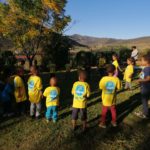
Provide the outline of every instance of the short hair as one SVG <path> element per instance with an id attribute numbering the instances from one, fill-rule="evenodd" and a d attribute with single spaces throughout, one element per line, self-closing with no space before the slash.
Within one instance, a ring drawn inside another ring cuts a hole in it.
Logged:
<path id="1" fill-rule="evenodd" d="M 19 66 L 15 68 L 15 73 L 17 74 L 21 72 L 19 71 L 24 71 L 24 69 L 20 66 Z"/>
<path id="2" fill-rule="evenodd" d="M 150 55 L 148 54 L 145 55 L 144 54 L 142 58 L 147 62 L 150 64 Z"/>
<path id="3" fill-rule="evenodd" d="M 117 53 L 114 53 L 111 55 L 115 57 L 118 58 L 118 54 Z"/>
<path id="4" fill-rule="evenodd" d="M 135 64 L 135 59 L 132 57 L 131 57 L 126 60 L 128 60 L 134 64 Z"/>
<path id="5" fill-rule="evenodd" d="M 114 73 L 116 69 L 114 65 L 113 64 L 109 64 L 107 67 L 107 73 Z"/>
<path id="6" fill-rule="evenodd" d="M 136 46 L 132 46 L 132 49 L 136 49 L 137 47 Z"/>

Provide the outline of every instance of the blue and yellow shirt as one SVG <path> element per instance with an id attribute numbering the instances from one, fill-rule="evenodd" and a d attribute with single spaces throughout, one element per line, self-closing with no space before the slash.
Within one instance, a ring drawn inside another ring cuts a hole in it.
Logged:
<path id="1" fill-rule="evenodd" d="M 120 78 L 115 77 L 111 77 L 107 76 L 105 77 L 103 77 L 100 82 L 99 85 L 99 86 L 102 91 L 102 102 L 104 106 L 112 106 L 116 104 L 116 91 L 121 89 L 121 83 L 119 79 Z"/>
<path id="2" fill-rule="evenodd" d="M 86 108 L 87 103 L 87 99 L 90 95 L 90 87 L 88 83 L 86 82 L 82 82 L 78 81 L 74 83 L 72 90 L 72 95 L 74 96 L 73 103 L 73 107 L 76 108 Z"/>
<path id="3" fill-rule="evenodd" d="M 45 98 L 46 96 L 46 107 L 54 106 L 58 106 L 59 105 L 59 101 L 60 89 L 57 87 L 47 87 L 44 92 L 43 94 Z"/>

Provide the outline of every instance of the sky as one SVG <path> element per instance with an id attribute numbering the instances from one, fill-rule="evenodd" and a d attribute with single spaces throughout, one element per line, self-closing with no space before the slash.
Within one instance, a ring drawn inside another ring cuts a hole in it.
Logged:
<path id="1" fill-rule="evenodd" d="M 66 7 L 66 14 L 70 15 L 72 18 L 72 22 L 70 26 L 69 30 L 67 30 L 65 34 L 69 35 L 78 34 L 91 36 L 98 37 L 106 37 L 122 39 L 128 39 L 145 36 L 150 36 L 150 0 L 68 0 L 68 3 Z"/>

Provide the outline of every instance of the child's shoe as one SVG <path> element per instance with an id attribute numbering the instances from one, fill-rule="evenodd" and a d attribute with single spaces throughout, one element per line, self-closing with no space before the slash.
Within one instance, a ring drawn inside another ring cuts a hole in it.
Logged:
<path id="1" fill-rule="evenodd" d="M 106 128 L 106 124 L 101 122 L 99 125 L 99 127 L 105 129 Z"/>
<path id="2" fill-rule="evenodd" d="M 53 123 L 56 123 L 57 121 L 58 120 L 53 120 Z"/>
<path id="3" fill-rule="evenodd" d="M 46 122 L 49 123 L 51 121 L 48 119 L 46 119 Z"/>
<path id="4" fill-rule="evenodd" d="M 113 122 L 111 122 L 111 124 L 113 127 L 117 127 L 117 123 Z"/>

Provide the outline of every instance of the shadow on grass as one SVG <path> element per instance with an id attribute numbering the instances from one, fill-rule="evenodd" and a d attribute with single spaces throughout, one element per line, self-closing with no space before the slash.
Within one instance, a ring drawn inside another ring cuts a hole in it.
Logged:
<path id="1" fill-rule="evenodd" d="M 87 107 L 91 107 L 91 106 L 96 104 L 100 102 L 101 102 L 100 96 L 100 92 L 98 91 L 97 91 L 93 92 L 93 93 L 89 99 L 88 102 Z M 61 114 L 60 114 L 59 118 L 62 119 L 66 118 L 67 116 L 71 115 L 71 113 L 72 111 L 70 106 L 72 105 L 72 100 L 70 104 L 68 104 L 67 108 L 70 109 L 70 110 Z M 93 97 L 95 99 L 96 100 L 92 101 Z M 64 108 L 63 106 L 62 110 L 66 108 L 67 107 Z"/>

